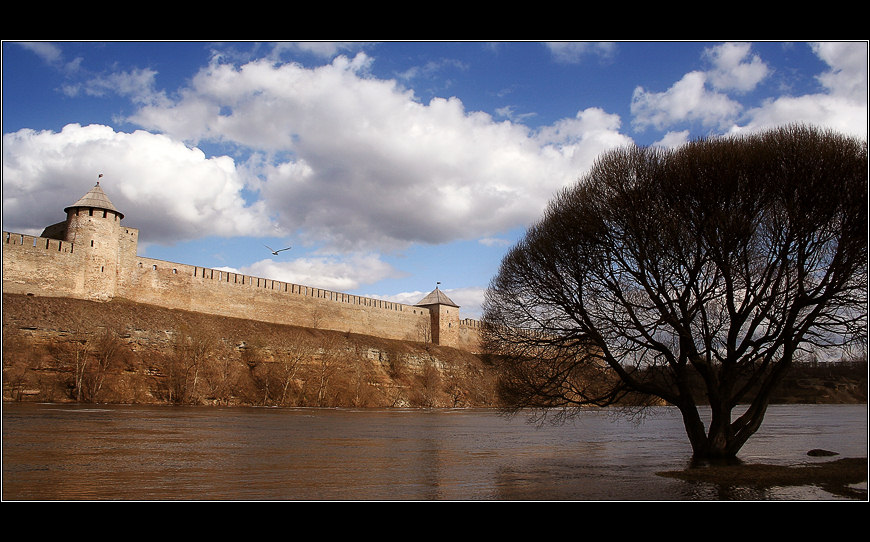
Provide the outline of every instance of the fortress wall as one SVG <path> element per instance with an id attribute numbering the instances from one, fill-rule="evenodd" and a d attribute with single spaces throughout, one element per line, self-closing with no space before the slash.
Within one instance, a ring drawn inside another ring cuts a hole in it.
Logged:
<path id="1" fill-rule="evenodd" d="M 2 232 L 3 292 L 66 297 L 81 297 L 84 289 L 83 257 L 80 251 L 76 251 L 72 243 L 59 240 L 7 232 Z"/>
<path id="2" fill-rule="evenodd" d="M 406 340 L 423 340 L 427 335 L 429 323 L 429 312 L 423 308 L 326 290 L 214 269 L 198 267 L 137 256 L 134 266 L 123 269 L 117 295 L 134 301 L 179 309 L 240 318 L 373 335 L 386 338 Z"/>
<path id="3" fill-rule="evenodd" d="M 475 353 L 481 352 L 480 331 L 482 325 L 480 321 L 472 319 L 461 319 L 459 324 L 459 329 L 457 347 L 464 350 Z"/>
<path id="4" fill-rule="evenodd" d="M 121 227 L 116 233 L 119 243 L 112 249 L 96 240 L 92 247 L 89 239 L 79 243 L 7 232 L 3 232 L 3 292 L 99 300 L 106 301 L 115 296 L 164 307 L 225 316 L 370 335 L 399 340 L 430 341 L 438 334 L 432 328 L 433 320 L 440 322 L 439 314 L 434 317 L 427 308 L 364 297 L 258 277 L 137 256 L 138 229 Z M 475 352 L 479 350 L 478 328 L 474 320 L 459 320 L 451 308 L 447 308 L 444 344 Z"/>

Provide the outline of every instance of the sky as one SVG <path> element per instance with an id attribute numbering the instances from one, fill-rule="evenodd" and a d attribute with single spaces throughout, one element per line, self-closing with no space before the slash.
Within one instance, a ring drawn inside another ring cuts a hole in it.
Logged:
<path id="1" fill-rule="evenodd" d="M 579 181 L 598 156 L 613 148 L 631 145 L 675 147 L 696 138 L 752 132 L 799 121 L 867 139 L 867 42 L 280 42 L 2 42 L 3 230 L 34 235 L 64 218 L 63 208 L 80 199 L 97 181 L 124 216 L 124 225 L 140 229 L 140 256 L 246 274 L 354 294 L 413 304 L 438 285 L 460 306 L 463 317 L 479 318 L 485 291 L 505 254 L 541 216 L 554 193 Z M 268 248 L 292 248 L 275 255 Z"/>

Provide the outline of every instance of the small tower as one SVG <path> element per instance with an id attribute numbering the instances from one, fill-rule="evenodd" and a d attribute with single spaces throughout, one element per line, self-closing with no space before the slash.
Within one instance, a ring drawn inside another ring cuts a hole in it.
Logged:
<path id="1" fill-rule="evenodd" d="M 92 189 L 76 202 L 63 210 L 68 214 L 62 233 L 62 239 L 73 244 L 73 250 L 84 258 L 84 275 L 82 287 L 87 297 L 98 299 L 111 299 L 115 294 L 119 269 L 119 247 L 122 213 L 118 211 L 103 191 L 98 181 Z"/>
<path id="2" fill-rule="evenodd" d="M 106 237 L 117 238 L 120 227 L 120 222 L 125 216 L 118 211 L 106 195 L 97 180 L 96 185 L 86 194 L 75 203 L 63 209 L 67 214 L 65 240 L 74 243 L 81 243 L 85 238 L 89 241 L 97 237 Z"/>
<path id="3" fill-rule="evenodd" d="M 459 306 L 454 302 L 436 286 L 436 288 L 415 305 L 426 308 L 430 311 L 432 343 L 440 345 L 456 347 L 459 341 Z"/>

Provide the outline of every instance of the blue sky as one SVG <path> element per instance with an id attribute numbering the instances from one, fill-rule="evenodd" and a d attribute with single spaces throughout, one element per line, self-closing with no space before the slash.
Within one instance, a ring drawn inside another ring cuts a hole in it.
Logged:
<path id="1" fill-rule="evenodd" d="M 140 229 L 140 255 L 415 304 L 439 283 L 469 317 L 479 317 L 484 291 L 506 251 L 538 217 L 555 191 L 578 180 L 602 151 L 628 144 L 674 146 L 694 138 L 762 129 L 793 122 L 806 122 L 867 138 L 867 42 L 752 42 L 556 42 L 280 42 L 3 42 L 3 230 L 34 234 L 63 218 L 62 209 L 86 193 L 102 173 L 101 186 L 125 216 L 124 224 Z M 294 248 L 274 256 L 264 246 Z"/>

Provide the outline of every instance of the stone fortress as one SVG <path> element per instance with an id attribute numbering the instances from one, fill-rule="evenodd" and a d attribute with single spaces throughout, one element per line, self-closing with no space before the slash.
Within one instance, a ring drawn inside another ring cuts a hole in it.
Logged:
<path id="1" fill-rule="evenodd" d="M 65 209 L 66 220 L 47 227 L 39 237 L 3 231 L 3 293 L 77 298 L 104 302 L 117 298 L 163 307 L 229 317 L 376 336 L 382 338 L 432 343 L 475 352 L 479 350 L 479 321 L 460 318 L 459 307 L 437 287 L 414 306 L 342 293 L 292 283 L 137 256 L 138 230 L 121 224 L 124 215 L 115 207 L 97 182 L 86 195 Z"/>

